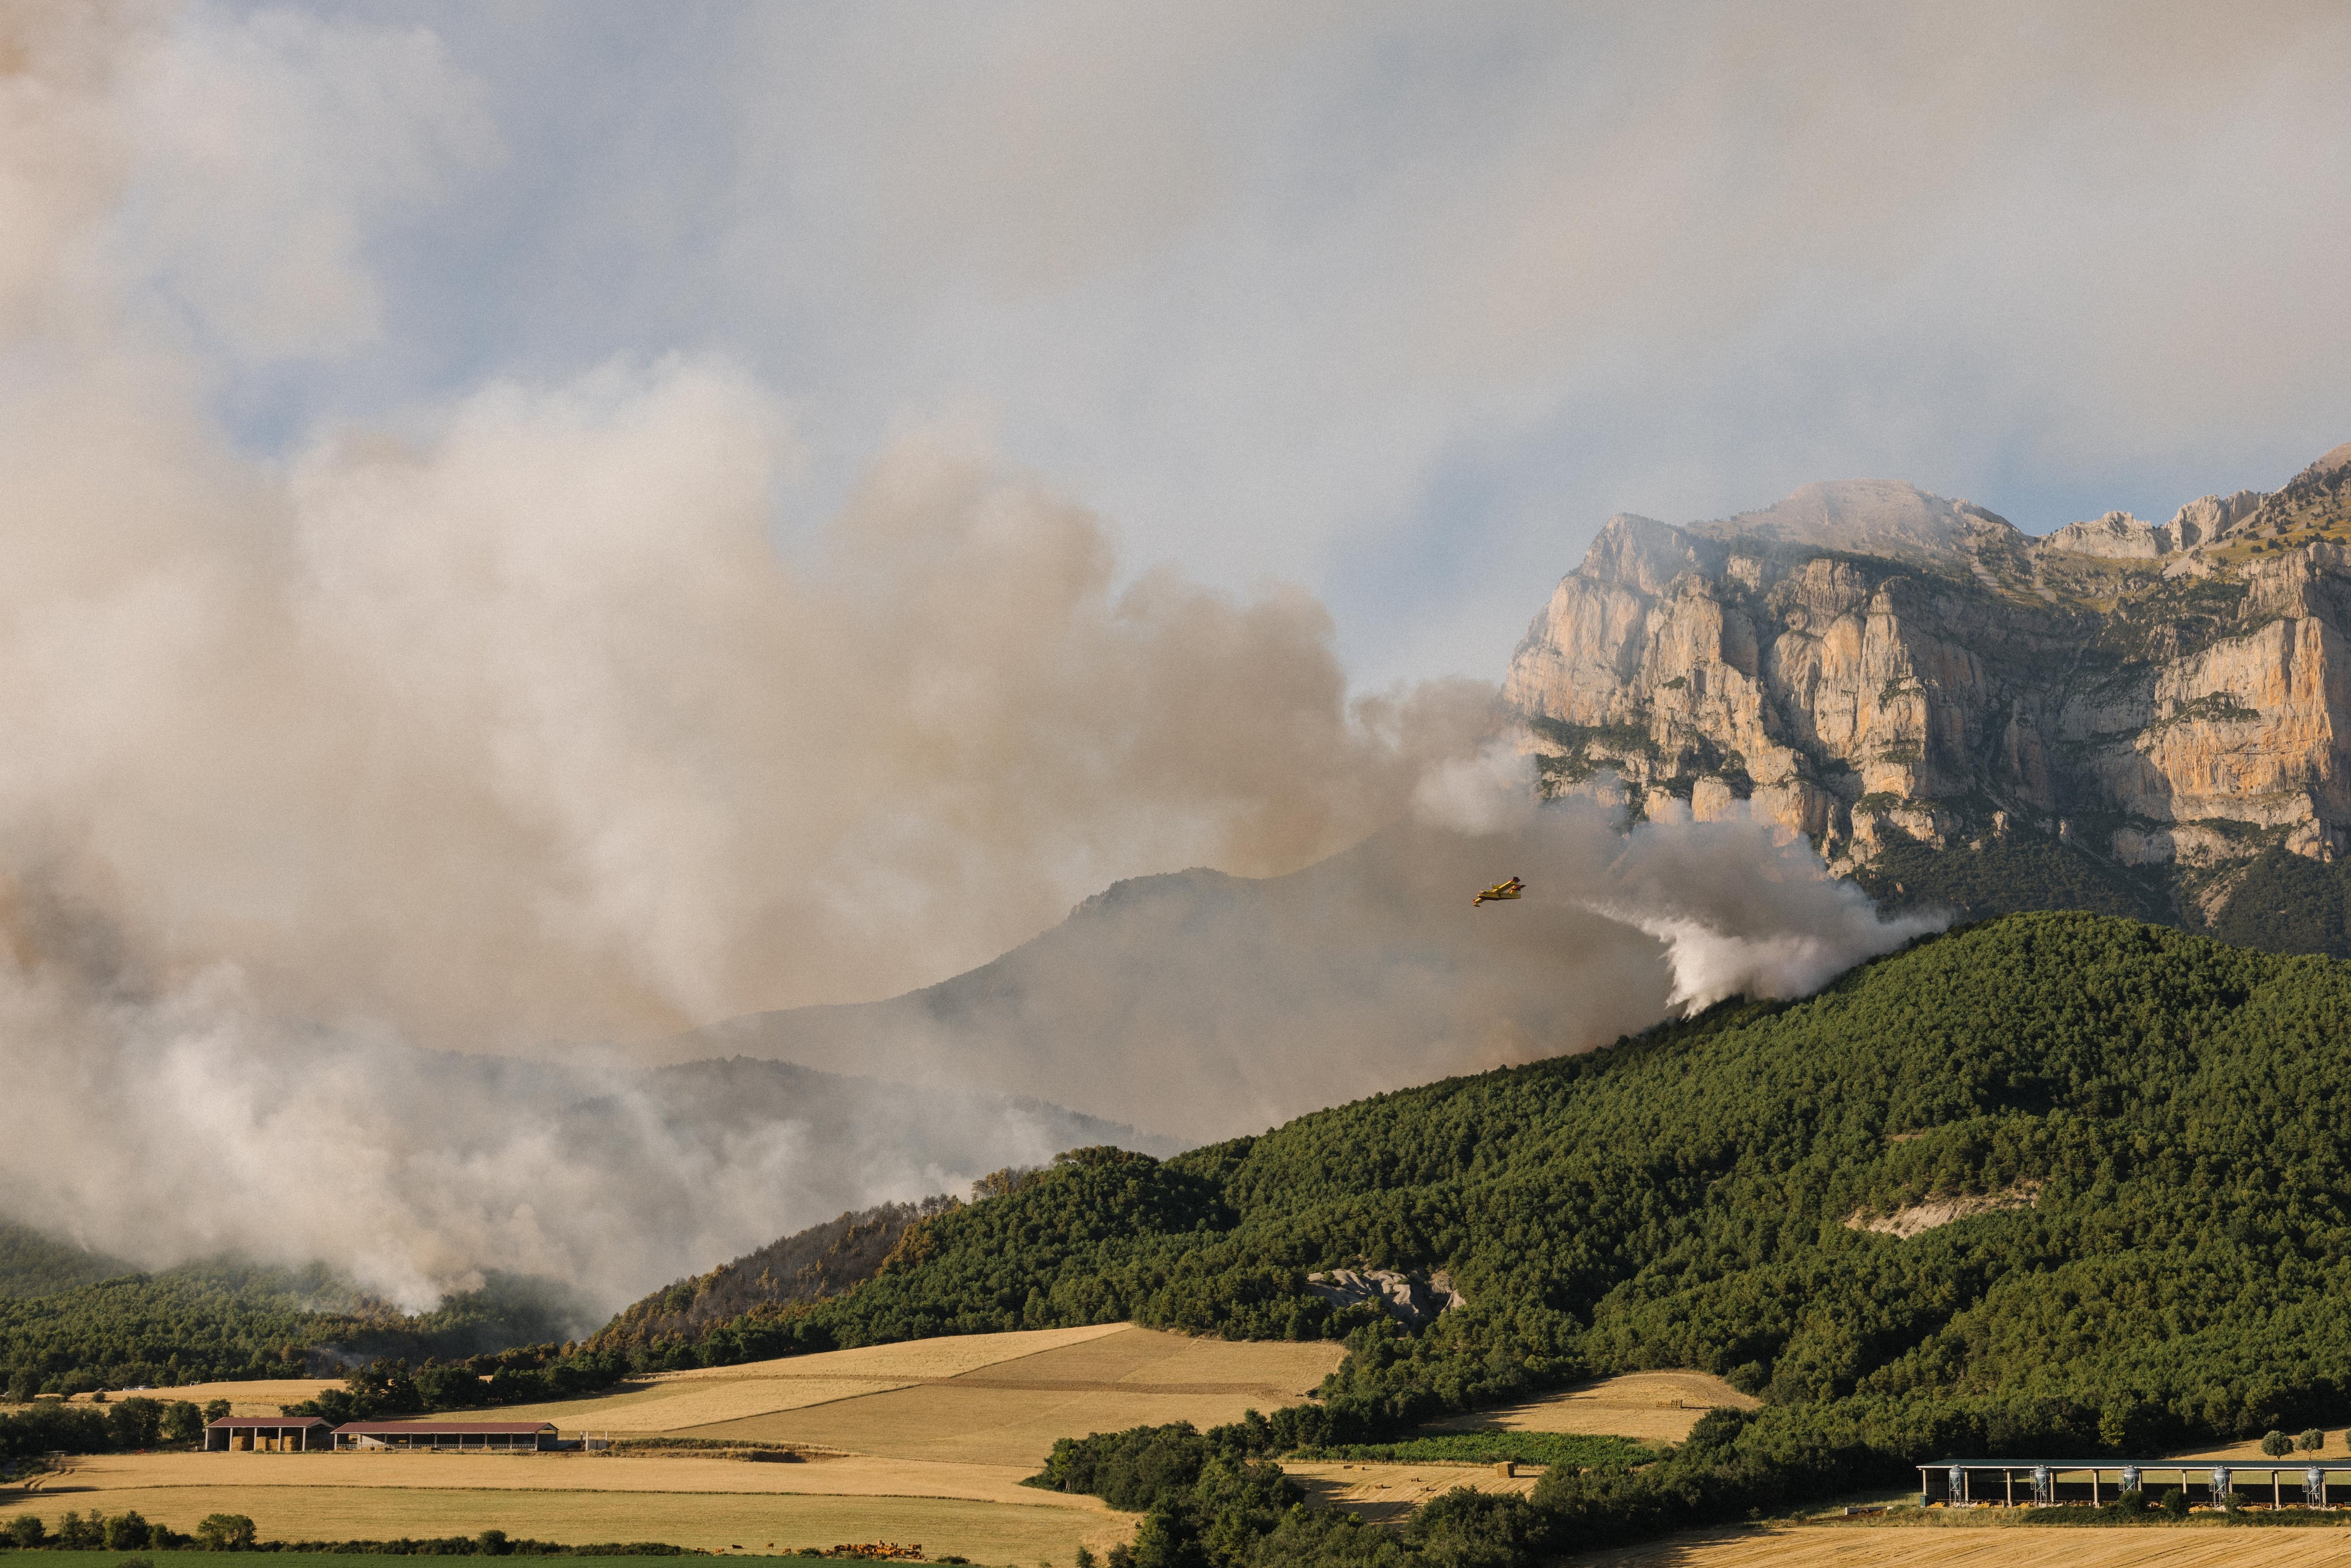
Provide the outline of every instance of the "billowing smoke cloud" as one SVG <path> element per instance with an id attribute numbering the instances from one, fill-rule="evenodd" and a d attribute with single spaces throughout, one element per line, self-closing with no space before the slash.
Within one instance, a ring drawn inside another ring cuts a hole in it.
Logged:
<path id="1" fill-rule="evenodd" d="M 816 549 L 788 561 L 767 531 L 799 460 L 790 409 L 723 357 L 618 362 L 569 379 L 491 382 L 383 425 L 329 427 L 282 463 L 241 454 L 207 412 L 205 354 L 342 353 L 374 329 L 361 205 L 428 195 L 443 165 L 495 156 L 494 140 L 430 37 L 277 14 L 175 35 L 166 10 L 19 7 L 0 20 L 0 1068 L 16 1117 L 0 1167 L 18 1215 L 150 1260 L 233 1247 L 292 1260 L 325 1255 L 410 1298 L 488 1263 L 626 1291 L 858 1203 L 930 1191 L 1091 1134 L 1052 1110 L 905 1100 L 863 1122 L 821 1096 L 745 1127 L 559 1045 L 658 1036 L 753 1009 L 882 996 L 992 957 L 1120 873 L 1206 862 L 1247 874 L 1290 871 L 1346 845 L 1401 811 L 1426 760 L 1455 751 L 1487 724 L 1488 692 L 1466 684 L 1351 700 L 1321 606 L 1283 588 L 1238 601 L 1157 570 L 1123 585 L 1100 521 L 954 430 L 916 429 L 883 454 Z M 448 1048 L 559 1054 L 571 1065 L 531 1078 L 418 1053 Z M 256 227 L 287 239 L 259 275 L 234 266 Z M 235 118 L 282 125 L 260 164 Z"/>
<path id="2" fill-rule="evenodd" d="M 1880 919 L 1859 890 L 1831 879 L 1811 846 L 1740 816 L 1701 825 L 1667 813 L 1627 832 L 1615 808 L 1581 798 L 1538 805 L 1528 759 L 1493 747 L 1436 763 L 1424 775 L 1412 817 L 1303 872 L 1254 883 L 1200 872 L 1123 883 L 1081 908 L 1068 923 L 977 972 L 908 996 L 863 1008 L 799 1009 L 738 1019 L 668 1042 L 674 1059 L 740 1051 L 941 1085 L 979 1080 L 1198 1140 L 1251 1132 L 1334 1102 L 1465 1071 L 1586 1049 L 1732 994 L 1792 998 L 1941 923 L 1932 918 Z M 1523 898 L 1473 908 L 1472 893 L 1515 874 L 1527 883 Z"/>
<path id="3" fill-rule="evenodd" d="M 817 547 L 788 555 L 768 531 L 800 460 L 792 410 L 723 356 L 621 361 L 576 377 L 492 380 L 393 421 L 327 428 L 282 463 L 238 451 L 208 413 L 204 353 L 347 352 L 376 320 L 349 191 L 314 154 L 216 213 L 202 187 L 251 172 L 207 158 L 199 123 L 157 174 L 153 124 L 193 89 L 141 8 L 24 7 L 0 26 L 0 1072 L 13 1109 L 0 1171 L 18 1216 L 152 1261 L 224 1249 L 337 1262 L 413 1301 L 493 1265 L 584 1283 L 611 1300 L 860 1202 L 931 1191 L 1100 1131 L 1050 1107 L 940 1097 L 953 1088 L 1026 1092 L 1160 1133 L 1203 1136 L 1443 1071 L 1580 1047 L 1730 988 L 1795 990 L 1900 937 L 1752 828 L 1644 828 L 1627 846 L 1596 810 L 1534 811 L 1512 762 L 1474 750 L 1490 727 L 1490 688 L 1458 682 L 1351 699 L 1322 607 L 1290 589 L 1234 599 L 1160 570 L 1123 583 L 1097 518 L 954 429 L 917 428 L 883 453 Z M 651 1040 L 758 1009 L 880 998 L 991 958 L 1116 876 L 1195 865 L 1259 878 L 1270 923 L 1227 919 L 1037 972 L 1084 1024 L 995 1052 L 933 1019 L 826 1062 L 932 1084 L 880 1110 L 870 1092 L 769 1077 L 759 1093 L 706 1093 L 561 1042 Z M 373 150 L 358 183 L 418 200 L 443 162 L 496 154 L 431 42 L 271 14 L 253 21 Z M 303 239 L 271 276 L 243 277 L 200 241 L 216 222 L 259 224 Z M 209 89 L 283 100 L 243 46 L 206 57 Z M 1466 923 L 1469 887 L 1516 870 L 1541 897 Z M 530 1052 L 537 1066 L 433 1055 L 457 1049 Z M 1416 808 L 1425 819 L 1325 861 Z M 402 115 L 437 104 L 433 135 Z"/>
<path id="4" fill-rule="evenodd" d="M 1761 828 L 1743 812 L 1705 823 L 1694 822 L 1687 807 L 1677 805 L 1635 828 L 1607 877 L 1611 892 L 1593 901 L 1593 909 L 1635 926 L 1666 945 L 1673 982 L 1668 1003 L 1693 1012 L 1737 995 L 1776 999 L 1807 996 L 1855 963 L 1949 925 L 1949 915 L 1923 912 L 1884 918 L 1854 883 L 1831 878 L 1809 844 Z"/>
<path id="5" fill-rule="evenodd" d="M 1062 1148 L 1105 1142 L 1167 1150 L 1119 1127 L 1001 1093 L 915 1090 L 765 1063 L 705 1062 L 654 1072 L 592 1053 L 559 1065 L 423 1051 L 389 1036 L 304 1029 L 262 1011 L 225 969 L 152 998 L 97 995 L 59 975 L 14 976 L 0 992 L 14 1124 L 5 1162 L 11 1211 L 115 1254 L 163 1260 L 229 1251 L 287 1261 L 323 1259 L 412 1308 L 481 1282 L 486 1266 L 573 1284 L 602 1310 L 798 1227 L 890 1196 L 963 1191 L 977 1176 L 1008 1163 L 1040 1164 Z"/>

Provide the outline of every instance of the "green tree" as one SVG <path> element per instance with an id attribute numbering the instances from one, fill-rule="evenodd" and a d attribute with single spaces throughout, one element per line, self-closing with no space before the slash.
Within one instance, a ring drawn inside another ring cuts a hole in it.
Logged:
<path id="1" fill-rule="evenodd" d="M 106 1417 L 109 1437 L 114 1448 L 122 1451 L 153 1448 L 159 1440 L 164 1407 L 161 1402 L 148 1397 L 134 1396 L 111 1405 Z"/>
<path id="2" fill-rule="evenodd" d="M 252 1518 L 239 1514 L 213 1513 L 204 1517 L 198 1525 L 196 1535 L 203 1549 L 210 1551 L 250 1551 L 256 1540 L 256 1528 Z"/>
<path id="3" fill-rule="evenodd" d="M 2273 1429 L 2263 1434 L 2260 1443 L 2261 1451 L 2265 1457 L 2275 1458 L 2286 1457 L 2294 1451 L 2294 1441 L 2280 1430 Z"/>
<path id="4" fill-rule="evenodd" d="M 2305 1453 L 2314 1453 L 2322 1451 L 2325 1446 L 2325 1435 L 2323 1429 L 2314 1427 L 2302 1432 L 2296 1440 L 2296 1447 Z"/>
<path id="5" fill-rule="evenodd" d="M 227 1399 L 215 1398 L 206 1402 L 202 1408 L 202 1415 L 206 1425 L 232 1415 L 232 1405 Z"/>
<path id="6" fill-rule="evenodd" d="M 128 1511 L 107 1521 L 103 1533 L 103 1542 L 108 1550 L 119 1552 L 142 1551 L 151 1544 L 152 1531 L 150 1525 L 136 1511 Z"/>
<path id="7" fill-rule="evenodd" d="M 171 1442 L 193 1444 L 202 1442 L 204 1436 L 204 1417 L 195 1404 L 185 1400 L 174 1400 L 165 1405 L 160 1427 L 161 1437 Z"/>
<path id="8" fill-rule="evenodd" d="M 25 1513 L 15 1517 L 7 1527 L 6 1537 L 11 1544 L 19 1548 L 36 1548 L 41 1546 L 47 1537 L 44 1522 L 37 1514 Z"/>
<path id="9" fill-rule="evenodd" d="M 242 1514 L 206 1514 L 195 1528 L 195 1539 L 208 1552 L 251 1552 L 254 1547 L 254 1521 Z"/>
<path id="10" fill-rule="evenodd" d="M 2160 1506 L 2163 1512 L 2176 1520 L 2184 1520 L 2189 1516 L 2190 1505 L 2185 1488 L 2172 1488 L 2166 1490 Z"/>

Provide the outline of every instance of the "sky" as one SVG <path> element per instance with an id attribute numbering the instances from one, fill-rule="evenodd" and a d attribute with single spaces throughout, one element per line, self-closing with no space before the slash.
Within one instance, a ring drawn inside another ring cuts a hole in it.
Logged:
<path id="1" fill-rule="evenodd" d="M 714 355 L 757 381 L 788 412 L 797 452 L 772 488 L 778 548 L 806 550 L 888 444 L 911 429 L 965 432 L 1103 518 L 1125 580 L 1163 564 L 1237 593 L 1278 580 L 1320 598 L 1359 686 L 1452 674 L 1495 679 L 1543 596 L 1614 510 L 1685 520 L 1763 506 L 1810 479 L 1888 476 L 1980 502 L 2036 533 L 2116 507 L 2158 518 L 2199 494 L 2271 486 L 2351 434 L 2351 303 L 2340 259 L 2351 251 L 2351 14 L 2335 5 L 764 5 L 468 4 L 196 5 L 153 12 L 124 244 L 195 355 L 215 415 L 249 453 L 293 453 L 339 423 L 387 422 L 506 377 L 556 382 L 610 365 Z"/>

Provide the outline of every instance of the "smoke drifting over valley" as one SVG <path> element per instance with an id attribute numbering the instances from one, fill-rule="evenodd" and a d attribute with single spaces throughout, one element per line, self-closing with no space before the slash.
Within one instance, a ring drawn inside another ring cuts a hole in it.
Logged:
<path id="1" fill-rule="evenodd" d="M 889 1002 L 743 1017 L 666 1043 L 677 1061 L 738 1051 L 942 1085 L 980 1081 L 1202 1141 L 1256 1131 L 1323 1105 L 1441 1076 L 1585 1049 L 1733 995 L 1803 996 L 1852 965 L 1944 924 L 1939 918 L 1883 921 L 1854 885 L 1831 880 L 1807 844 L 1784 844 L 1744 819 L 1699 823 L 1668 818 L 1625 831 L 1616 811 L 1583 800 L 1538 806 L 1526 771 L 1482 760 L 1447 771 L 1443 817 L 1400 821 L 1337 856 L 1283 878 L 1249 882 L 1204 871 L 1123 882 L 1079 909 L 1067 923 L 981 969 Z M 1470 894 L 1511 873 L 1529 883 L 1523 900 L 1473 910 Z"/>
<path id="2" fill-rule="evenodd" d="M 490 1266 L 555 1276 L 613 1301 L 853 1205 L 941 1189 L 1097 1136 L 1207 1137 L 1442 1072 L 1581 1048 L 1737 989 L 1793 995 L 1909 935 L 1751 825 L 1653 822 L 1625 838 L 1597 807 L 1536 808 L 1514 761 L 1477 751 L 1493 726 L 1491 685 L 1451 681 L 1351 696 L 1322 607 L 1286 587 L 1238 599 L 1163 568 L 1123 578 L 1101 520 L 953 424 L 914 427 L 885 451 L 813 548 L 780 550 L 768 530 L 801 459 L 793 408 L 723 355 L 623 359 L 572 377 L 494 378 L 394 418 L 323 426 L 280 458 L 240 447 L 211 410 L 205 354 L 329 353 L 367 338 L 370 292 L 335 180 L 297 170 L 261 218 L 303 243 L 246 278 L 182 230 L 205 220 L 198 159 L 162 199 L 141 147 L 186 82 L 141 10 L 14 9 L 0 25 L 0 1066 L 13 1113 L 0 1175 L 16 1218 L 149 1262 L 225 1249 L 335 1263 L 414 1303 Z M 1194 866 L 1212 889 L 1165 931 L 1130 923 L 1033 966 L 1016 1017 L 792 1040 L 758 1019 L 691 1036 L 716 1020 L 889 997 L 993 959 L 1114 879 Z M 427 42 L 410 37 L 406 77 L 455 94 L 434 141 L 384 109 L 381 158 L 355 178 L 421 201 L 447 162 L 497 155 Z M 911 1097 L 803 1076 L 646 1075 L 641 1062 L 773 1046 L 805 1063 L 926 1083 Z M 1516 872 L 1538 896 L 1471 915 L 1473 885 Z M 344 69 L 330 36 L 278 20 L 319 72 Z"/>

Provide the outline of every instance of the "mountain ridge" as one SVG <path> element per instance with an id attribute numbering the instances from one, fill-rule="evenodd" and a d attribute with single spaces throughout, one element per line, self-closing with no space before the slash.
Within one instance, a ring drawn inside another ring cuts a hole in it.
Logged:
<path id="1" fill-rule="evenodd" d="M 2189 925 L 2210 930 L 2254 864 L 2275 850 L 2331 866 L 2351 839 L 2351 443 L 2327 453 L 2274 492 L 2199 498 L 2159 527 L 2117 512 L 2033 538 L 1987 508 L 1882 479 L 1814 484 L 1761 510 L 1681 527 L 1618 513 L 1557 587 L 1512 657 L 1502 695 L 1548 793 L 1595 793 L 1651 815 L 1677 799 L 1702 821 L 1742 810 L 1816 843 L 1839 873 L 1865 872 L 1899 845 L 1979 851 L 2019 834 L 2038 835 L 2098 864 Z"/>

